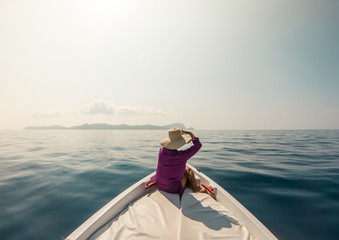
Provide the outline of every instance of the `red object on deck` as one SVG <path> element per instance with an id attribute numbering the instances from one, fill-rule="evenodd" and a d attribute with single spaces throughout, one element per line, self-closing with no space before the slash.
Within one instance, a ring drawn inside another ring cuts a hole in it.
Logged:
<path id="1" fill-rule="evenodd" d="M 211 186 L 207 186 L 204 184 L 201 185 L 209 192 L 213 195 L 215 195 L 213 188 Z"/>
<path id="2" fill-rule="evenodd" d="M 157 184 L 155 183 L 157 182 L 150 182 L 146 185 L 145 189 L 147 189 Z"/>

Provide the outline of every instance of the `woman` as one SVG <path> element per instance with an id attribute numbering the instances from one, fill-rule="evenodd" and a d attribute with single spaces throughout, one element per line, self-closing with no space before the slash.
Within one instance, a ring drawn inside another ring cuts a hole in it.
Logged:
<path id="1" fill-rule="evenodd" d="M 181 130 L 177 128 L 173 128 L 168 131 L 169 137 L 159 143 L 163 146 L 160 150 L 158 157 L 158 162 L 156 174 L 151 180 L 157 183 L 158 189 L 170 193 L 179 193 L 181 196 L 185 187 L 190 187 L 195 192 L 206 192 L 206 189 L 202 190 L 197 185 L 194 173 L 190 168 L 186 167 L 186 162 L 194 155 L 198 152 L 202 145 L 199 140 L 192 132 L 188 131 Z M 192 141 L 194 145 L 185 150 L 180 151 L 177 149 Z M 188 134 L 190 138 L 183 137 L 183 135 Z"/>

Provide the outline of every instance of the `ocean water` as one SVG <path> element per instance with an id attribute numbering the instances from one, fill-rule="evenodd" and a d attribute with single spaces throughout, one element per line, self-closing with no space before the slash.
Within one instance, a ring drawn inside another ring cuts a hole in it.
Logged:
<path id="1" fill-rule="evenodd" d="M 167 137 L 167 132 L 158 130 L 149 131 L 89 130 L 19 130 L 15 131 L 0 131 L 0 239 L 21 240 L 33 239 L 38 240 L 54 239 L 59 240 L 68 235 L 105 204 L 135 182 L 156 169 L 157 157 L 159 146 L 157 142 Z M 251 212 L 274 234 L 280 239 L 339 239 L 339 130 L 264 130 L 260 131 L 194 131 L 200 137 L 203 147 L 189 162 L 206 174 L 228 191 Z"/>

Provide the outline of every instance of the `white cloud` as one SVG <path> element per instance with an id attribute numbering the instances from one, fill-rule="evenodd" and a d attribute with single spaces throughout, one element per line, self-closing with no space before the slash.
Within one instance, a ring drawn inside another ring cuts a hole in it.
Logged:
<path id="1" fill-rule="evenodd" d="M 53 118 L 61 116 L 61 113 L 59 111 L 56 111 L 52 112 L 36 112 L 32 113 L 31 117 L 37 119 L 49 118 Z"/>
<path id="2" fill-rule="evenodd" d="M 90 115 L 98 114 L 111 115 L 115 114 L 124 115 L 164 115 L 167 113 L 166 112 L 146 107 L 126 106 L 116 106 L 112 103 L 103 99 L 99 100 L 95 100 L 91 103 L 88 105 L 82 108 L 81 112 L 85 114 L 92 114 Z"/>
<path id="3" fill-rule="evenodd" d="M 115 112 L 115 108 L 116 108 L 112 103 L 105 100 L 93 100 L 92 103 L 82 108 L 81 112 L 85 114 L 98 114 L 113 115 Z"/>

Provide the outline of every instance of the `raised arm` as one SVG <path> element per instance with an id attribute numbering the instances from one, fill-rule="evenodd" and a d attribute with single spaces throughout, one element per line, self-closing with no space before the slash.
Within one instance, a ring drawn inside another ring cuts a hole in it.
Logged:
<path id="1" fill-rule="evenodd" d="M 188 131 L 182 130 L 182 135 L 187 134 L 192 138 L 193 146 L 181 152 L 185 157 L 187 159 L 191 158 L 194 155 L 199 151 L 202 145 L 200 142 L 199 138 L 195 136 L 192 132 Z"/>

